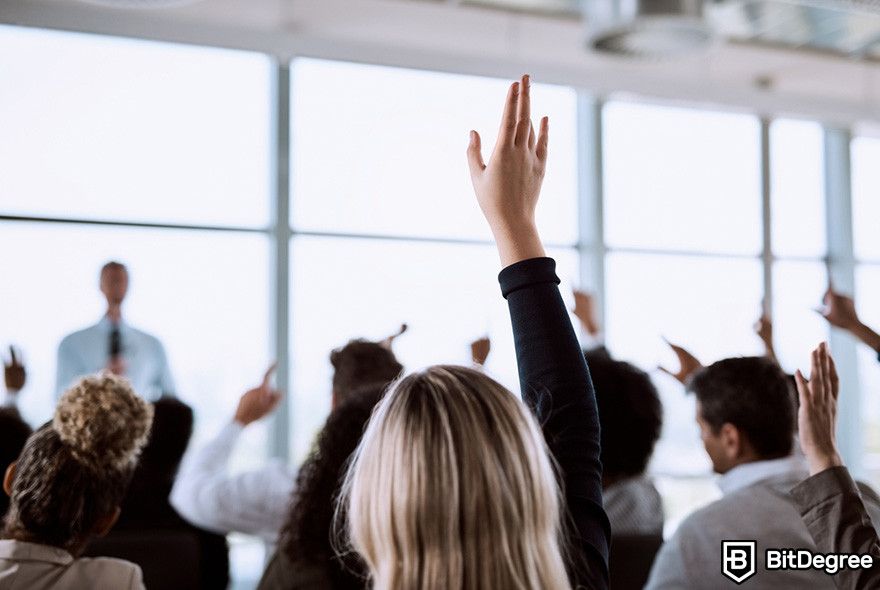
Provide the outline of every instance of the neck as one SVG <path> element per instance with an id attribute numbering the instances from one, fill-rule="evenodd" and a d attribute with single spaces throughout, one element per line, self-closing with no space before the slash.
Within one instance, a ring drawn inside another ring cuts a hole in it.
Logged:
<path id="1" fill-rule="evenodd" d="M 121 308 L 121 304 L 116 304 L 112 303 L 108 305 L 108 309 L 106 313 L 106 317 L 113 323 L 119 323 L 122 318 Z"/>

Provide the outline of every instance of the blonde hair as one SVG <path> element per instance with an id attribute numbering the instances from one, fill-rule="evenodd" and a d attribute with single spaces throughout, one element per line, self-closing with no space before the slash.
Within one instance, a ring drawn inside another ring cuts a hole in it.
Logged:
<path id="1" fill-rule="evenodd" d="M 570 589 L 561 549 L 560 495 L 549 453 L 537 423 L 519 399 L 497 382 L 475 370 L 453 366 L 435 366 L 406 377 L 394 384 L 376 409 L 346 475 L 340 507 L 346 520 L 351 544 L 367 563 L 375 590 L 518 589 Z"/>
<path id="2" fill-rule="evenodd" d="M 52 420 L 33 433 L 26 443 L 17 462 L 4 535 L 13 538 L 52 545 L 67 549 L 77 545 L 87 538 L 98 520 L 112 513 L 122 501 L 140 452 L 148 437 L 154 409 L 135 394 L 127 380 L 107 374 L 82 378 L 61 397 Z"/>

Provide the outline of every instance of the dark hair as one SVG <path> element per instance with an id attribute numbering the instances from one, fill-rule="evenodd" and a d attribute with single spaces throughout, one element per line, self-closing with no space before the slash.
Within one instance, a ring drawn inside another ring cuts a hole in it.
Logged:
<path id="1" fill-rule="evenodd" d="M 585 352 L 596 395 L 601 431 L 601 458 L 604 474 L 614 477 L 618 476 L 627 477 L 641 475 L 646 469 L 656 442 L 661 434 L 663 409 L 658 393 L 648 374 L 629 363 L 612 359 L 602 350 Z"/>
<path id="2" fill-rule="evenodd" d="M 23 421 L 18 411 L 13 408 L 0 408 L 0 478 L 4 477 L 7 467 L 18 458 L 32 430 L 28 424 Z M 9 499 L 5 492 L 0 491 L 0 523 L 7 512 L 9 504 Z"/>
<path id="3" fill-rule="evenodd" d="M 365 588 L 366 567 L 354 553 L 339 557 L 334 550 L 331 538 L 336 504 L 349 458 L 356 449 L 374 408 L 380 400 L 385 390 L 385 385 L 375 385 L 353 391 L 329 416 L 318 436 L 313 450 L 299 471 L 288 517 L 281 534 L 280 549 L 291 562 L 307 564 L 325 569 L 335 588 Z"/>
<path id="4" fill-rule="evenodd" d="M 775 362 L 765 357 L 739 357 L 721 360 L 697 372 L 691 382 L 689 389 L 694 392 L 700 404 L 701 417 L 716 433 L 726 422 L 734 425 L 744 434 L 756 453 L 764 460 L 786 456 L 792 451 L 795 428 L 795 413 L 794 396 L 790 379 Z"/>
<path id="5" fill-rule="evenodd" d="M 147 438 L 152 418 L 152 408 L 134 393 L 127 380 L 108 374 L 82 378 L 63 394 L 56 408 L 53 419 L 41 427 L 28 438 L 17 463 L 4 535 L 19 540 L 50 545 L 71 550 L 88 538 L 99 520 L 113 514 L 121 502 L 137 462 L 138 455 Z"/>
<path id="6" fill-rule="evenodd" d="M 390 349 L 378 343 L 360 339 L 348 341 L 345 346 L 333 350 L 330 355 L 330 361 L 334 369 L 332 384 L 338 402 L 342 402 L 354 389 L 376 384 L 386 386 L 399 376 L 403 368 Z"/>

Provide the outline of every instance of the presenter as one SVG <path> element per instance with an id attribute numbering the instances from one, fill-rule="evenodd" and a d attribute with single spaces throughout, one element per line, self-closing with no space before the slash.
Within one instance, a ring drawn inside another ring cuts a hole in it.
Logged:
<path id="1" fill-rule="evenodd" d="M 67 335 L 59 344 L 57 362 L 56 399 L 79 377 L 105 370 L 128 379 L 137 393 L 148 400 L 155 400 L 163 396 L 174 396 L 175 390 L 164 347 L 157 338 L 127 324 L 122 317 L 122 304 L 128 289 L 129 278 L 127 269 L 122 263 L 110 261 L 102 267 L 100 275 L 100 289 L 107 301 L 107 312 L 97 324 Z"/>

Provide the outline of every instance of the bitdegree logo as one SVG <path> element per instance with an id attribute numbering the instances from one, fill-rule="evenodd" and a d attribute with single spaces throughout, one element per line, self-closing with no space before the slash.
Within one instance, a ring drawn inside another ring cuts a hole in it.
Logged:
<path id="1" fill-rule="evenodd" d="M 765 555 L 765 566 L 767 570 L 802 570 L 809 569 L 824 570 L 826 574 L 833 575 L 844 569 L 868 569 L 874 566 L 874 559 L 872 555 L 841 553 L 830 553 L 826 554 L 816 553 L 803 549 L 767 549 Z"/>

